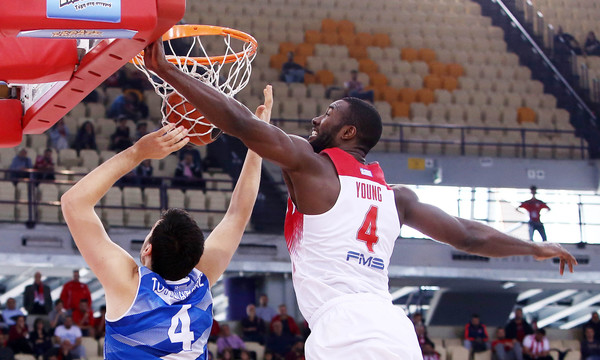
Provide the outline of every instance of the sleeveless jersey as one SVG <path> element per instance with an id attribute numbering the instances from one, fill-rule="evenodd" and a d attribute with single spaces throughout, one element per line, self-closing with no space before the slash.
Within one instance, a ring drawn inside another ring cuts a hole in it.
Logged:
<path id="1" fill-rule="evenodd" d="M 285 224 L 285 236 L 292 263 L 293 281 L 299 307 L 305 319 L 311 324 L 311 318 L 317 309 L 330 300 L 342 295 L 362 293 L 374 294 L 391 301 L 388 286 L 388 267 L 395 241 L 401 230 L 393 190 L 387 186 L 382 170 L 378 163 L 361 164 L 353 156 L 338 148 L 331 148 L 323 151 L 334 163 L 340 181 L 340 193 L 333 207 L 325 213 L 317 215 L 301 214 L 289 198 Z"/>
<path id="2" fill-rule="evenodd" d="M 212 298 L 207 277 L 195 268 L 185 279 L 177 281 L 168 281 L 146 267 L 140 267 L 139 272 L 140 279 L 136 297 L 130 309 L 120 318 L 114 321 L 106 320 L 105 350 L 105 358 L 110 360 L 117 359 L 158 359 L 179 360 L 206 359 L 206 347 L 212 324 Z"/>

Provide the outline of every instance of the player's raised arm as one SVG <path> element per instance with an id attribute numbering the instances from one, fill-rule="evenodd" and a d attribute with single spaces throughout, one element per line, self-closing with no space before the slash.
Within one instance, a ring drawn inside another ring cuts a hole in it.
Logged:
<path id="1" fill-rule="evenodd" d="M 478 222 L 451 216 L 440 209 L 434 206 L 420 202 L 416 194 L 407 188 L 397 185 L 394 189 L 396 196 L 396 201 L 401 219 L 404 224 L 414 228 L 435 240 L 449 244 L 460 250 L 474 254 L 491 257 L 499 257 L 529 255 L 539 260 L 558 257 L 560 261 L 560 273 L 563 274 L 565 265 L 573 272 L 573 266 L 577 264 L 576 259 L 558 243 L 537 243 L 522 240 L 503 233 Z"/>
<path id="2" fill-rule="evenodd" d="M 262 160 L 253 150 L 248 150 L 240 176 L 233 192 L 229 207 L 223 219 L 206 240 L 204 254 L 196 267 L 207 276 L 211 287 L 224 272 L 229 264 L 234 253 L 238 247 L 254 206 L 259 187 Z M 272 87 L 268 86 L 264 89 L 265 103 L 257 108 L 256 117 L 269 124 L 273 102 Z"/>
<path id="3" fill-rule="evenodd" d="M 79 181 L 61 197 L 62 212 L 75 242 L 86 262 L 107 291 L 133 288 L 128 283 L 137 273 L 137 265 L 131 256 L 124 250 L 110 240 L 100 220 L 95 212 L 94 207 L 118 179 L 131 171 L 145 159 L 160 159 L 184 146 L 190 140 L 186 136 L 188 131 L 181 127 L 176 128 L 171 124 L 143 137 L 131 147 L 118 154 L 99 166 Z"/>
<path id="4" fill-rule="evenodd" d="M 259 119 L 249 110 L 235 99 L 226 96 L 210 86 L 183 73 L 165 59 L 162 41 L 159 40 L 145 48 L 145 66 L 171 85 L 189 101 L 201 113 L 215 125 L 226 133 L 240 139 L 251 149 L 261 156 L 274 162 L 286 170 L 310 169 L 310 165 L 315 156 L 311 146 L 303 139 L 293 136 L 289 136 L 278 128 Z"/>

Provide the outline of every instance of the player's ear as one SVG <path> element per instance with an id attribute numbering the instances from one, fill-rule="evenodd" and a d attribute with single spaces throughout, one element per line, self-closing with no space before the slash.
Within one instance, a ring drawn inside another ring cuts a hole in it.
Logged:
<path id="1" fill-rule="evenodd" d="M 357 130 L 355 126 L 353 125 L 346 125 L 341 128 L 342 133 L 342 139 L 345 140 L 350 140 L 357 136 Z"/>
<path id="2" fill-rule="evenodd" d="M 142 256 L 150 256 L 152 253 L 152 245 L 153 244 L 149 243 L 142 249 Z"/>

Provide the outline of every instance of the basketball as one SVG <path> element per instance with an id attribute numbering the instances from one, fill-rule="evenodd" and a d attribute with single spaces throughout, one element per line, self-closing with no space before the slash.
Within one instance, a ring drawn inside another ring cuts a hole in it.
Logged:
<path id="1" fill-rule="evenodd" d="M 174 92 L 167 97 L 167 115 L 166 119 L 168 122 L 183 126 L 189 130 L 190 143 L 200 146 L 206 145 L 216 140 L 222 132 L 221 130 L 215 127 L 191 104 L 184 99 L 179 94 Z"/>

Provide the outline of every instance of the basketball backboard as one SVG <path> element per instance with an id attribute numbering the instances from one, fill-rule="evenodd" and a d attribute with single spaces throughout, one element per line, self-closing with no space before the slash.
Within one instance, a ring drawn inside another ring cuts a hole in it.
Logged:
<path id="1" fill-rule="evenodd" d="M 2 115 L 0 137 L 0 147 L 12 147 L 21 144 L 22 134 L 41 134 L 53 125 L 106 79 L 141 51 L 146 45 L 155 40 L 183 18 L 185 11 L 185 0 L 42 0 L 36 1 L 0 1 L 0 80 L 9 83 L 14 99 L 0 99 L 0 111 Z M 17 103 L 21 103 L 20 112 L 16 110 Z"/>

